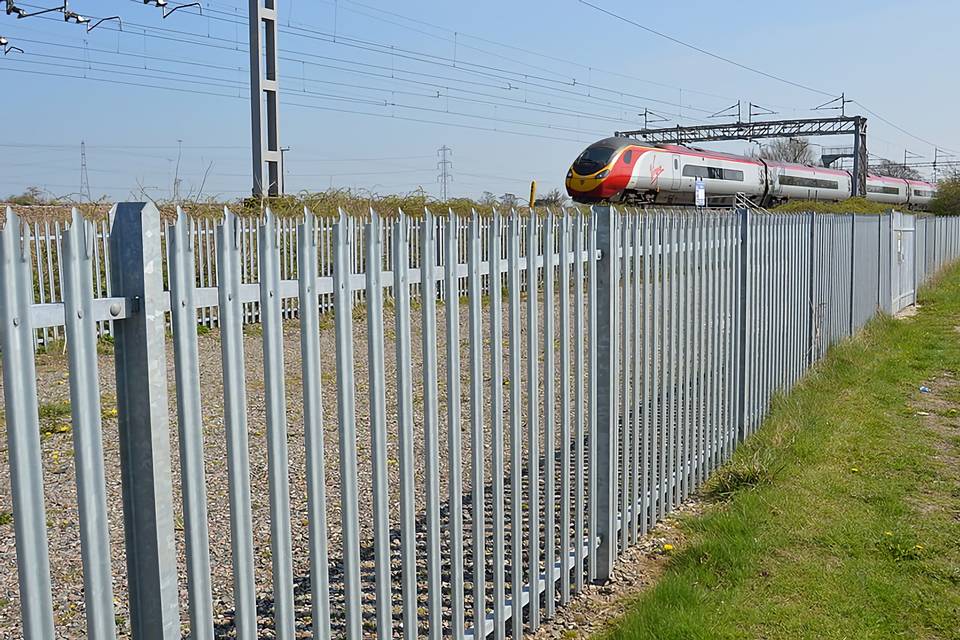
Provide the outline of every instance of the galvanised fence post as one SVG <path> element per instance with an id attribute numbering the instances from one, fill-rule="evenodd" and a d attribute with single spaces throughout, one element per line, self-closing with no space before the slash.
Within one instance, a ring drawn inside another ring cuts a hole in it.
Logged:
<path id="1" fill-rule="evenodd" d="M 600 255 L 597 259 L 597 297 L 595 347 L 597 354 L 597 401 L 596 405 L 597 427 L 593 436 L 596 440 L 596 489 L 597 523 L 596 582 L 603 583 L 609 580 L 617 553 L 617 450 L 618 426 L 617 403 L 617 310 L 618 270 L 616 222 L 617 214 L 611 206 L 593 207 L 593 214 L 596 218 L 597 247 Z"/>
<path id="2" fill-rule="evenodd" d="M 849 335 L 852 336 L 855 331 L 855 304 L 856 282 L 856 214 L 852 213 L 850 215 L 850 276 L 849 280 L 850 284 L 849 311 Z"/>
<path id="3" fill-rule="evenodd" d="M 818 254 L 818 248 L 816 242 L 816 228 L 817 214 L 811 210 L 808 215 L 808 241 L 809 245 L 808 260 L 809 271 L 808 276 L 808 306 L 807 367 L 812 367 L 816 359 L 815 351 L 817 330 L 816 325 L 818 316 L 816 312 L 817 291 L 816 270 L 816 258 Z"/>
<path id="4" fill-rule="evenodd" d="M 131 317 L 114 321 L 116 373 L 125 539 L 132 636 L 140 640 L 180 638 L 176 552 L 174 543 L 169 422 L 168 413 L 164 294 L 159 212 L 152 203 L 121 203 L 115 208 L 110 237 L 111 265 L 110 276 L 113 295 L 131 300 L 134 311 Z"/>
<path id="5" fill-rule="evenodd" d="M 29 228 L 22 225 L 21 219 L 8 206 L 5 225 L 0 230 L 0 347 L 3 375 L 4 405 L 19 585 L 23 638 L 51 640 L 55 637 L 43 488 L 42 460 L 34 352 L 34 333 L 30 316 L 30 307 L 34 300 L 30 261 Z"/>
<path id="6" fill-rule="evenodd" d="M 883 283 L 883 279 L 882 258 L 883 254 L 882 249 L 882 239 L 883 219 L 885 214 L 881 214 L 877 216 L 878 227 L 877 240 L 877 268 L 878 272 L 877 301 L 876 307 L 879 311 L 883 311 L 882 293 Z"/>
<path id="7" fill-rule="evenodd" d="M 748 336 L 747 325 L 748 300 L 750 296 L 748 290 L 749 250 L 749 233 L 750 213 L 748 208 L 744 207 L 737 211 L 739 222 L 739 283 L 738 287 L 739 295 L 737 320 L 739 324 L 738 331 L 739 357 L 737 384 L 737 411 L 738 445 L 746 438 L 747 427 L 746 408 L 746 390 L 748 383 L 747 375 L 748 349 L 747 340 Z"/>

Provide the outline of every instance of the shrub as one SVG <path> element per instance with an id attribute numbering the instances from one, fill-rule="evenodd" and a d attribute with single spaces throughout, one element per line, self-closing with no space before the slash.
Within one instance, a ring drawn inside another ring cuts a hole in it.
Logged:
<path id="1" fill-rule="evenodd" d="M 940 215 L 960 215 L 960 176 L 955 176 L 947 180 L 941 181 L 938 186 L 937 194 L 930 205 L 931 212 Z"/>
<path id="2" fill-rule="evenodd" d="M 806 200 L 796 200 L 788 202 L 773 208 L 772 211 L 791 213 L 813 212 L 822 213 L 882 214 L 891 211 L 891 205 L 869 201 L 864 198 L 858 197 L 838 202 Z"/>

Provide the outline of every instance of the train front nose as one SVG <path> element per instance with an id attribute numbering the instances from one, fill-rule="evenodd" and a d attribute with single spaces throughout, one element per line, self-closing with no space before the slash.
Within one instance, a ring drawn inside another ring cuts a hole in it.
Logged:
<path id="1" fill-rule="evenodd" d="M 622 181 L 612 179 L 611 169 L 607 168 L 591 175 L 581 175 L 572 167 L 567 176 L 566 183 L 567 194 L 576 202 L 593 203 L 611 199 L 618 195 L 623 188 L 618 184 Z"/>

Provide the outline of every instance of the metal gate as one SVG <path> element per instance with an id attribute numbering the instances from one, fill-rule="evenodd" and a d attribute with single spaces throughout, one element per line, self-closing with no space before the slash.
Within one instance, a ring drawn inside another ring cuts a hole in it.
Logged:
<path id="1" fill-rule="evenodd" d="M 891 311 L 895 314 L 916 303 L 917 270 L 916 257 L 917 250 L 916 243 L 916 219 L 914 215 L 895 211 L 891 214 L 893 229 L 890 239 L 892 244 L 891 257 Z"/>

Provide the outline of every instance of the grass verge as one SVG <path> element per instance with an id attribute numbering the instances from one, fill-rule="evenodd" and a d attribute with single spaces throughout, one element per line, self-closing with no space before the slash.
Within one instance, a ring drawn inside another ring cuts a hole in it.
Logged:
<path id="1" fill-rule="evenodd" d="M 658 640 L 706 638 L 897 638 L 960 639 L 960 418 L 960 268 L 952 268 L 922 293 L 920 314 L 906 320 L 876 319 L 861 335 L 837 347 L 790 395 L 777 399 L 763 428 L 737 451 L 730 463 L 707 485 L 705 493 L 716 501 L 704 514 L 682 522 L 688 542 L 676 551 L 663 578 L 632 605 L 627 617 L 612 622 L 604 638 L 654 638 Z M 922 384 L 931 387 L 930 395 L 917 391 Z"/>

